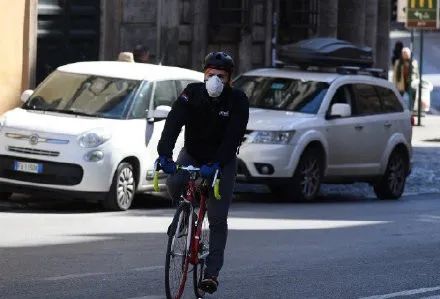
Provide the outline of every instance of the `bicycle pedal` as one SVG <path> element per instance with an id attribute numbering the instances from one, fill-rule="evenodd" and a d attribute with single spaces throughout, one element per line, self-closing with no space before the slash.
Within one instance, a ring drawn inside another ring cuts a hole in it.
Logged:
<path id="1" fill-rule="evenodd" d="M 203 299 L 203 298 L 205 295 L 207 293 L 199 288 L 198 289 L 198 293 L 203 297 L 197 297 L 197 299 Z"/>

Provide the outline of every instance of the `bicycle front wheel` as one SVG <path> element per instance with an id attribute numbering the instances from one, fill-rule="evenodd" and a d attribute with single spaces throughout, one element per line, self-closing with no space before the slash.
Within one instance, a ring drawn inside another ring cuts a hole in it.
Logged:
<path id="1" fill-rule="evenodd" d="M 168 230 L 168 241 L 165 268 L 165 281 L 166 295 L 168 299 L 177 299 L 181 298 L 185 287 L 187 276 L 190 256 L 190 241 L 192 230 L 192 225 L 190 225 L 190 206 L 183 204 L 178 207 L 178 208 L 171 224 Z"/>

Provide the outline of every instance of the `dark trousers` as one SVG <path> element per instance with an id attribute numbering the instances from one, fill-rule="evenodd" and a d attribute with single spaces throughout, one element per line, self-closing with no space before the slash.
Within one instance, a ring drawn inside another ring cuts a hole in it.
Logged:
<path id="1" fill-rule="evenodd" d="M 213 196 L 212 191 L 207 203 L 208 211 L 208 217 L 210 233 L 209 255 L 207 258 L 207 266 L 205 271 L 205 275 L 218 276 L 224 261 L 224 252 L 226 244 L 228 231 L 227 220 L 229 208 L 232 198 L 236 175 L 237 162 L 235 158 L 226 164 L 221 170 L 220 190 L 221 200 L 216 200 Z M 189 174 L 184 171 L 179 171 L 175 174 L 168 177 L 167 184 L 169 194 L 176 203 L 179 200 L 183 190 L 189 179 Z M 177 160 L 177 164 L 182 165 L 192 165 L 196 167 L 202 166 L 183 149 L 182 149 Z"/>

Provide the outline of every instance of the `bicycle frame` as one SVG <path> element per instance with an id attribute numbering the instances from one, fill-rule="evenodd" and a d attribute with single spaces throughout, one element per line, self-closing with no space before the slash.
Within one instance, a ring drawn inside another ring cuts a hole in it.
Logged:
<path id="1" fill-rule="evenodd" d="M 183 197 L 184 202 L 190 203 L 190 218 L 189 220 L 191 224 L 190 232 L 188 232 L 188 246 L 187 250 L 190 254 L 189 262 L 193 265 L 197 265 L 199 262 L 199 256 L 198 256 L 200 245 L 200 241 L 202 230 L 202 225 L 207 209 L 207 188 L 204 182 L 197 188 L 195 181 L 195 177 L 192 177 L 187 185 L 187 189 L 185 197 Z M 197 189 L 199 189 L 200 197 L 199 209 L 197 217 L 197 223 L 194 225 L 193 217 L 194 205 L 197 198 Z M 206 256 L 201 256 L 202 259 Z"/>
<path id="2" fill-rule="evenodd" d="M 191 173 L 191 178 L 187 184 L 187 188 L 185 196 L 182 195 L 182 199 L 184 203 L 189 205 L 189 212 L 187 242 L 186 254 L 188 257 L 183 265 L 183 270 L 185 273 L 176 298 L 180 298 L 184 290 L 186 282 L 189 262 L 194 266 L 198 264 L 200 259 L 198 255 L 200 244 L 200 238 L 202 231 L 202 225 L 206 212 L 207 186 L 203 183 L 197 188 L 195 181 L 196 177 L 196 173 Z M 198 188 L 200 193 L 200 206 L 197 217 L 197 223 L 193 220 L 194 210 L 194 205 L 197 198 L 197 190 Z M 183 220 L 183 212 L 180 216 L 176 227 L 179 228 Z M 174 238 L 171 246 L 173 252 L 174 250 L 174 244 L 175 238 Z M 203 256 L 200 257 L 205 259 L 207 253 Z"/>

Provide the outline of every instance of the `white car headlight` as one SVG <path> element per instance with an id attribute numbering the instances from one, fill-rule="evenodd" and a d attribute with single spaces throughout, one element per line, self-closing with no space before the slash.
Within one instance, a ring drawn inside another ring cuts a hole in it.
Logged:
<path id="1" fill-rule="evenodd" d="M 100 146 L 111 138 L 111 134 L 105 130 L 101 130 L 97 129 L 98 130 L 94 130 L 87 132 L 84 133 L 79 136 L 78 141 L 79 145 L 84 148 L 91 148 Z"/>
<path id="2" fill-rule="evenodd" d="M 0 132 L 5 124 L 6 118 L 7 117 L 0 117 Z"/>
<path id="3" fill-rule="evenodd" d="M 272 144 L 288 144 L 292 136 L 294 135 L 295 131 L 256 131 L 252 133 L 249 139 L 249 142 L 253 143 Z"/>

